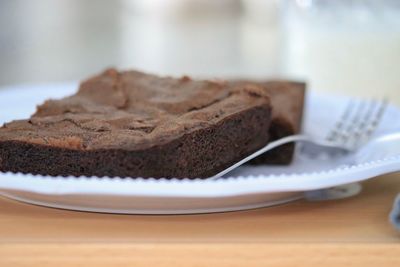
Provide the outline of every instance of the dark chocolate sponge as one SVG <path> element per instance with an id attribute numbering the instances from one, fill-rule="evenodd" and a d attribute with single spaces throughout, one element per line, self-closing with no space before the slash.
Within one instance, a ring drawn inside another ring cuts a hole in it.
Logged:
<path id="1" fill-rule="evenodd" d="M 179 79 L 155 76 L 135 71 L 121 72 L 111 69 L 82 83 L 79 90 L 75 95 L 59 100 L 47 100 L 30 119 L 10 122 L 0 128 L 0 171 L 7 171 L 49 175 L 144 177 L 189 177 L 208 177 L 220 171 L 268 143 L 270 134 L 277 135 L 286 129 L 270 129 L 271 108 L 268 85 L 242 82 L 193 81 L 186 76 Z M 289 120 L 282 124 L 293 122 Z"/>

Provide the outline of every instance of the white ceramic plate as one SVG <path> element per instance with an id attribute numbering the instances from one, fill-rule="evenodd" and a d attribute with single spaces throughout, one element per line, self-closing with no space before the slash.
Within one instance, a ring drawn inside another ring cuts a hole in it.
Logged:
<path id="1" fill-rule="evenodd" d="M 34 204 L 67 209 L 100 212 L 146 214 L 175 214 L 217 212 L 238 210 L 268 206 L 287 202 L 303 197 L 305 192 L 329 188 L 361 181 L 383 174 L 400 170 L 400 144 L 385 144 L 371 142 L 357 153 L 337 161 L 309 160 L 296 156 L 294 163 L 289 166 L 244 166 L 229 174 L 229 176 L 217 181 L 203 180 L 177 180 L 129 178 L 127 179 L 86 177 L 76 178 L 48 177 L 7 173 L 0 173 L 0 194 L 10 198 Z M 35 106 L 48 98 L 58 98 L 74 93 L 78 85 L 72 84 L 30 85 L 0 89 L 0 123 L 16 119 L 26 118 L 35 111 Z M 307 98 L 304 132 L 320 138 L 325 135 L 348 102 L 348 98 L 310 93 Z M 400 132 L 400 110 L 390 105 L 376 133 L 376 137 L 382 134 Z"/>

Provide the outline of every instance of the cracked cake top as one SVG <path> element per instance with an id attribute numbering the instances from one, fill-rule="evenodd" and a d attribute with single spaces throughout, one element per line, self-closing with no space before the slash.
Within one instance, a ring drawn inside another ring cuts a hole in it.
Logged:
<path id="1" fill-rule="evenodd" d="M 160 77 L 136 71 L 119 72 L 114 69 L 110 69 L 82 83 L 78 92 L 74 95 L 58 100 L 49 100 L 37 108 L 36 112 L 30 119 L 14 121 L 3 126 L 0 133 L 0 140 L 5 139 L 73 149 L 98 149 L 121 148 L 129 150 L 144 149 L 154 145 L 168 142 L 202 127 L 220 123 L 225 118 L 254 106 L 270 106 L 268 94 L 263 88 L 253 84 L 240 84 L 224 81 L 211 81 L 203 80 L 195 81 L 185 75 L 179 79 L 167 77 Z"/>

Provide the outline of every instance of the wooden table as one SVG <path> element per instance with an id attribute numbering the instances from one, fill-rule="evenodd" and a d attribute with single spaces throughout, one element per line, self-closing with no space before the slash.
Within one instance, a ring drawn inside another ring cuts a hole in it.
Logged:
<path id="1" fill-rule="evenodd" d="M 0 198 L 0 266 L 109 266 L 113 265 L 128 266 L 303 266 L 336 266 L 400 266 L 400 233 L 396 232 L 389 223 L 387 218 L 395 196 L 400 190 L 400 174 L 392 174 L 368 181 L 364 185 L 364 190 L 360 195 L 349 199 L 323 202 L 310 202 L 300 201 L 285 205 L 269 208 L 220 214 L 173 216 L 147 216 L 113 215 L 67 211 L 28 205 Z"/>

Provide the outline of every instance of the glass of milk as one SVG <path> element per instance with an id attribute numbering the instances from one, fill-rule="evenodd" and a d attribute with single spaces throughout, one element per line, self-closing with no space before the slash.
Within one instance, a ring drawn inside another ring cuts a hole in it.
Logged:
<path id="1" fill-rule="evenodd" d="M 400 0 L 286 0 L 282 1 L 284 38 L 283 59 L 283 73 L 289 77 L 308 80 L 310 89 L 359 96 L 387 97 L 392 102 L 400 105 Z"/>

